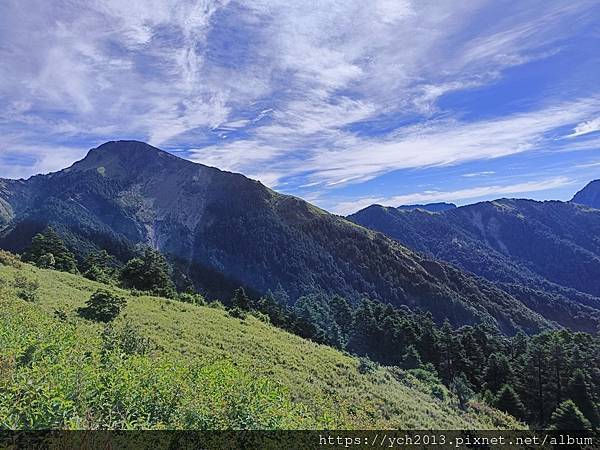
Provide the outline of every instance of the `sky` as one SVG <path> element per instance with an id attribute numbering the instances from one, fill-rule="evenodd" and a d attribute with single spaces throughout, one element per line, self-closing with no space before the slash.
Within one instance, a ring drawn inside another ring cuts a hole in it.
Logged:
<path id="1" fill-rule="evenodd" d="M 348 214 L 373 203 L 391 206 L 442 201 L 464 204 L 502 197 L 567 200 L 589 181 L 600 177 L 600 3 L 596 0 L 561 1 L 447 0 L 199 0 L 1 0 L 0 5 L 0 178 L 22 178 L 63 169 L 106 140 L 139 139 L 189 160 L 244 174 L 278 191 L 303 198 L 337 214 Z"/>

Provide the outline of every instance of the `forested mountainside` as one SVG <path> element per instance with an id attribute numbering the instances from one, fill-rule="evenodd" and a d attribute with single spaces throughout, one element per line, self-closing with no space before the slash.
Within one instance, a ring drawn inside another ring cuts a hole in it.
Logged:
<path id="1" fill-rule="evenodd" d="M 447 317 L 454 326 L 487 322 L 508 333 L 521 329 L 533 333 L 553 325 L 512 296 L 490 283 L 467 274 L 452 266 L 417 254 L 391 239 L 324 211 L 300 199 L 279 194 L 246 177 L 187 161 L 140 142 L 110 142 L 90 151 L 86 158 L 59 172 L 23 180 L 2 180 L 1 187 L 2 209 L 0 247 L 19 252 L 25 251 L 34 235 L 51 224 L 81 260 L 90 251 L 104 249 L 124 262 L 133 255 L 137 244 L 148 245 L 169 256 L 179 271 L 191 279 L 197 289 L 211 296 L 226 296 L 241 285 L 258 294 L 281 286 L 293 301 L 303 294 L 314 292 L 342 295 L 354 303 L 365 297 L 399 306 L 405 305 L 416 310 L 430 311 L 438 324 Z"/>
<path id="2" fill-rule="evenodd" d="M 348 217 L 354 222 L 381 232 L 414 250 L 430 257 L 446 261 L 462 269 L 495 282 L 497 286 L 510 293 L 547 318 L 574 329 L 595 332 L 600 321 L 600 211 L 570 202 L 502 199 L 491 202 L 483 202 L 433 214 L 422 210 L 403 211 L 396 208 L 373 205 Z"/>

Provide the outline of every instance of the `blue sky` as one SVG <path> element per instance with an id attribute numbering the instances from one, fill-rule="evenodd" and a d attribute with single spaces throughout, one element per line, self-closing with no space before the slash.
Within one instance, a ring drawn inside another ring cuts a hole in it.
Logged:
<path id="1" fill-rule="evenodd" d="M 600 173 L 600 5 L 597 1 L 513 1 L 307 0 L 186 1 L 176 0 L 4 0 L 0 4 L 0 177 L 17 178 L 60 169 L 83 157 L 87 150 L 109 140 L 139 139 L 194 161 L 244 173 L 281 192 L 300 196 L 336 213 L 346 214 L 372 203 L 391 205 L 435 201 L 452 201 L 461 204 L 507 196 L 543 199 L 566 199 Z"/>

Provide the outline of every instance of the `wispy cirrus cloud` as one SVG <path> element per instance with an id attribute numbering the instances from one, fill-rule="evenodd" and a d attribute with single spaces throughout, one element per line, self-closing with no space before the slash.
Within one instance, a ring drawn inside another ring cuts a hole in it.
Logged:
<path id="1" fill-rule="evenodd" d="M 396 0 L 348 1 L 226 0 L 153 0 L 29 1 L 7 0 L 0 5 L 0 73 L 0 160 L 5 162 L 1 173 L 26 175 L 55 166 L 44 161 L 68 162 L 71 148 L 91 148 L 105 140 L 127 138 L 146 140 L 198 162 L 245 173 L 269 185 L 315 199 L 404 170 L 457 165 L 549 149 L 595 148 L 591 139 L 581 143 L 597 126 L 599 92 L 579 79 L 566 90 L 557 84 L 567 74 L 556 71 L 556 79 L 528 84 L 528 90 L 503 83 L 525 78 L 510 72 L 578 52 L 593 35 L 587 32 L 598 13 L 594 0 L 565 3 L 538 1 L 523 3 L 476 0 L 468 2 Z M 392 188 L 389 184 L 378 187 L 384 194 Z M 476 172 L 500 172 L 481 168 Z"/>
<path id="2" fill-rule="evenodd" d="M 435 190 L 411 193 L 398 196 L 386 197 L 372 197 L 360 198 L 350 202 L 341 202 L 333 207 L 333 211 L 339 214 L 345 215 L 353 213 L 363 208 L 373 204 L 379 204 L 387 206 L 398 206 L 408 204 L 449 201 L 454 201 L 477 200 L 483 198 L 498 198 L 504 195 L 513 195 L 526 194 L 553 189 L 574 184 L 573 181 L 566 177 L 555 177 L 548 179 L 504 185 L 492 185 L 480 186 L 452 191 L 441 191 Z"/>
<path id="3" fill-rule="evenodd" d="M 574 128 L 572 133 L 566 136 L 568 138 L 573 138 L 581 136 L 600 131 L 600 116 L 591 120 L 586 121 L 579 124 Z"/>

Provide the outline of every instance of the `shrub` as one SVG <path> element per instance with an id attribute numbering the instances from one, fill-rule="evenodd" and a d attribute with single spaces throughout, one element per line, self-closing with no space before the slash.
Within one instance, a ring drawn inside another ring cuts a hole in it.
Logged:
<path id="1" fill-rule="evenodd" d="M 238 307 L 234 307 L 228 311 L 228 313 L 231 317 L 238 318 L 244 321 L 247 317 L 247 311 L 244 310 Z"/>
<path id="2" fill-rule="evenodd" d="M 270 316 L 262 312 L 254 310 L 252 310 L 251 309 L 250 314 L 255 317 L 259 320 L 265 323 L 270 324 L 271 324 L 271 321 Z"/>
<path id="3" fill-rule="evenodd" d="M 367 357 L 360 357 L 359 360 L 358 371 L 362 374 L 368 374 L 374 372 L 377 368 L 377 364 Z"/>
<path id="4" fill-rule="evenodd" d="M 133 325 L 131 321 L 126 320 L 123 326 L 118 329 L 111 324 L 107 324 L 104 329 L 102 335 L 102 349 L 104 354 L 116 350 L 126 355 L 144 355 L 148 353 L 151 347 L 151 342 L 149 338 L 143 337 Z"/>
<path id="5" fill-rule="evenodd" d="M 215 301 L 211 301 L 208 305 L 208 307 L 221 310 L 225 310 L 226 309 L 222 302 L 218 300 L 213 300 Z"/>
<path id="6" fill-rule="evenodd" d="M 205 299 L 201 294 L 197 293 L 184 292 L 178 294 L 177 299 L 182 302 L 201 306 L 206 305 L 206 301 Z"/>
<path id="7" fill-rule="evenodd" d="M 46 253 L 39 257 L 38 261 L 36 263 L 37 266 L 41 268 L 48 269 L 54 269 L 56 264 L 56 260 L 53 254 L 51 253 Z"/>
<path id="8" fill-rule="evenodd" d="M 444 402 L 448 399 L 447 391 L 443 385 L 439 384 L 431 386 L 430 392 L 433 397 L 443 402 Z"/>
<path id="9" fill-rule="evenodd" d="M 22 267 L 22 263 L 19 257 L 19 256 L 13 254 L 9 252 L 4 250 L 0 250 L 0 265 L 4 265 L 13 267 L 17 269 L 19 269 Z"/>
<path id="10" fill-rule="evenodd" d="M 115 319 L 126 305 L 126 300 L 123 298 L 105 289 L 100 289 L 94 293 L 86 303 L 86 307 L 78 309 L 78 311 L 81 316 L 87 319 L 105 323 L 110 322 Z"/>
<path id="11" fill-rule="evenodd" d="M 22 275 L 16 275 L 14 281 L 14 286 L 17 290 L 17 296 L 23 300 L 29 302 L 34 302 L 38 299 L 38 294 L 39 284 L 37 280 L 30 280 Z"/>
<path id="12" fill-rule="evenodd" d="M 153 249 L 147 248 L 142 257 L 129 260 L 121 272 L 121 276 L 123 283 L 126 287 L 153 293 L 153 294 L 166 297 L 175 297 L 176 293 L 174 284 L 170 277 L 172 270 L 163 255 Z"/>
<path id="13" fill-rule="evenodd" d="M 68 316 L 66 312 L 62 309 L 55 309 L 54 312 L 54 316 L 59 320 L 62 322 L 66 322 L 68 320 Z"/>

